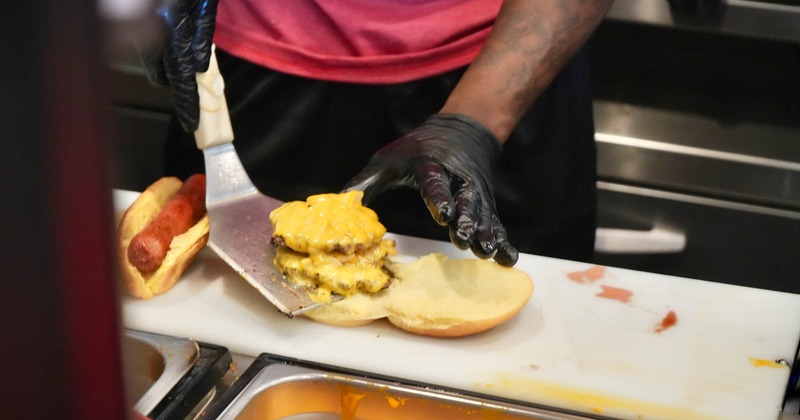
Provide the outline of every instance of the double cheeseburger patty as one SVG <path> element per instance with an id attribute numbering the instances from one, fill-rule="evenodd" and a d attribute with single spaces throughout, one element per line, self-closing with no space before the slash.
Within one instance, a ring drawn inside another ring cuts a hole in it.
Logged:
<path id="1" fill-rule="evenodd" d="M 274 265 L 290 280 L 308 287 L 315 302 L 330 302 L 332 292 L 346 296 L 350 296 L 360 292 L 375 293 L 385 288 L 393 275 L 383 266 L 387 256 L 397 254 L 394 241 L 383 239 L 386 229 L 378 220 L 377 213 L 361 204 L 363 193 L 358 190 L 339 194 L 324 194 L 311 196 L 305 201 L 288 202 L 272 212 L 269 216 L 274 228 L 273 240 L 277 247 Z"/>

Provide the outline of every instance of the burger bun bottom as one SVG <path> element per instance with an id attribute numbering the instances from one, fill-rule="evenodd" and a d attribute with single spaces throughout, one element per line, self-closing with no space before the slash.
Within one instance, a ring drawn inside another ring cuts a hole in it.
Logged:
<path id="1" fill-rule="evenodd" d="M 436 337 L 459 337 L 481 333 L 504 323 L 515 316 L 526 304 L 532 295 L 534 287 L 531 278 L 521 270 L 501 266 L 492 261 L 475 259 L 452 259 L 440 254 L 431 254 L 407 264 L 391 261 L 386 265 L 396 276 L 388 288 L 376 294 L 359 294 L 305 313 L 315 321 L 345 327 L 368 324 L 376 319 L 387 318 L 390 323 L 401 329 L 414 334 Z"/>

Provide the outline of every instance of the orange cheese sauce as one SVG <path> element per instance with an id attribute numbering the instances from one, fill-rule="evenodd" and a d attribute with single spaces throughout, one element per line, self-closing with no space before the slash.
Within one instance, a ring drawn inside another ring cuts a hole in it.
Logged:
<path id="1" fill-rule="evenodd" d="M 240 420 L 276 420 L 299 414 L 316 413 L 335 416 L 344 420 L 373 420 L 439 419 L 458 420 L 523 420 L 531 418 L 518 415 L 498 407 L 467 405 L 445 399 L 438 399 L 408 394 L 398 395 L 384 387 L 374 387 L 348 382 L 337 382 L 313 380 L 303 381 L 287 382 L 268 388 L 254 397 L 236 418 Z"/>
<path id="2" fill-rule="evenodd" d="M 359 402 L 365 397 L 367 396 L 367 392 L 346 386 L 341 386 L 341 416 L 342 420 L 355 420 L 355 417 Z"/>
<path id="3" fill-rule="evenodd" d="M 388 404 L 391 408 L 395 409 L 403 405 L 408 399 L 409 398 L 404 398 L 392 396 L 390 395 L 385 395 Z"/>

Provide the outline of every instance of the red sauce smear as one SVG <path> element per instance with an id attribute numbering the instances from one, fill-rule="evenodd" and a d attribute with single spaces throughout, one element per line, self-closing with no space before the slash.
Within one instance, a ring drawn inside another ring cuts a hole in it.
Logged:
<path id="1" fill-rule="evenodd" d="M 665 330 L 674 326 L 677 324 L 677 317 L 674 311 L 670 310 L 666 315 L 661 322 L 655 329 L 655 333 L 660 333 Z"/>
<path id="2" fill-rule="evenodd" d="M 626 289 L 614 287 L 609 286 L 601 285 L 602 291 L 595 296 L 616 300 L 625 303 L 629 303 L 633 295 L 632 291 Z"/>
<path id="3" fill-rule="evenodd" d="M 605 267 L 601 266 L 594 266 L 586 270 L 568 273 L 567 276 L 569 279 L 581 284 L 592 283 L 603 278 L 605 274 Z"/>

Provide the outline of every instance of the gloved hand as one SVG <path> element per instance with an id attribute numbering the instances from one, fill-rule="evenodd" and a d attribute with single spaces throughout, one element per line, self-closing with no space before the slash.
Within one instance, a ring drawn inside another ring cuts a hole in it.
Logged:
<path id="1" fill-rule="evenodd" d="M 166 26 L 166 38 L 162 49 L 144 58 L 149 80 L 152 84 L 159 86 L 172 86 L 174 99 L 173 103 L 176 114 L 183 128 L 188 132 L 193 132 L 197 129 L 199 120 L 199 100 L 195 73 L 207 71 L 209 65 L 217 8 L 218 0 L 162 0 L 157 13 Z"/>
<path id="2" fill-rule="evenodd" d="M 433 217 L 439 224 L 449 226 L 451 242 L 461 249 L 469 248 L 480 258 L 494 258 L 500 265 L 513 266 L 518 258 L 518 251 L 508 242 L 506 230 L 499 219 L 495 207 L 491 174 L 492 166 L 502 152 L 501 145 L 490 131 L 470 117 L 458 114 L 435 114 L 416 129 L 387 145 L 374 154 L 364 169 L 347 184 L 345 190 L 364 190 L 364 204 L 368 203 L 388 188 L 398 186 L 418 188 Z"/>

